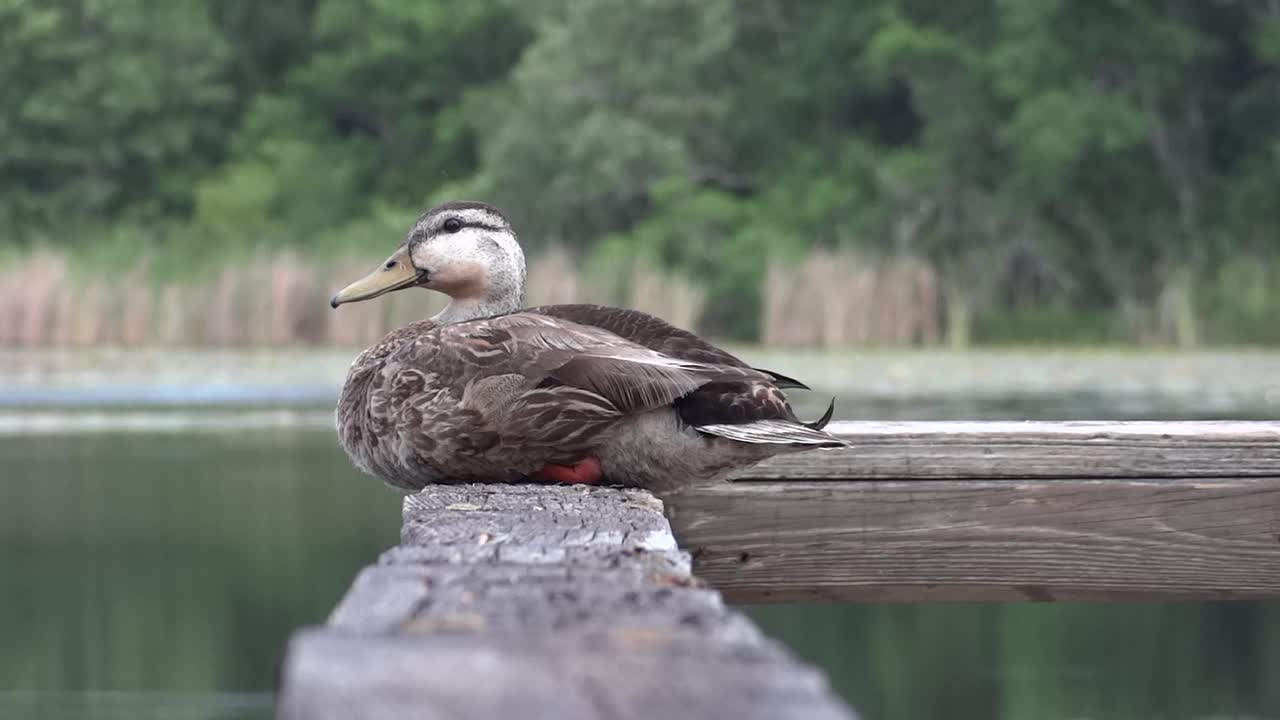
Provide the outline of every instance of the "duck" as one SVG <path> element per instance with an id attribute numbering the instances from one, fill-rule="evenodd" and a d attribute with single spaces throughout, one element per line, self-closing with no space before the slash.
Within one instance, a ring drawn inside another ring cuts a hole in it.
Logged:
<path id="1" fill-rule="evenodd" d="M 448 295 L 448 303 L 438 314 L 394 330 L 353 359 L 334 413 L 340 446 L 359 470 L 409 494 L 433 484 L 527 482 L 618 485 L 668 492 L 692 483 L 713 481 L 775 455 L 846 445 L 824 429 L 834 412 L 834 398 L 823 416 L 807 424 L 796 416 L 783 390 L 809 388 L 795 379 L 753 366 L 695 334 L 637 310 L 594 304 L 559 304 L 525 308 L 526 259 L 511 224 L 501 211 L 483 202 L 454 200 L 424 212 L 385 262 L 331 296 L 331 307 L 371 300 L 391 292 L 425 289 Z"/>

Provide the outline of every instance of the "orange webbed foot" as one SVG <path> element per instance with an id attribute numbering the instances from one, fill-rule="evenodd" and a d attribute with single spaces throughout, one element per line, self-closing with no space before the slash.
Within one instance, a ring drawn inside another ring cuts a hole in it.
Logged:
<path id="1" fill-rule="evenodd" d="M 549 464 L 532 476 L 536 479 L 565 484 L 598 484 L 602 477 L 602 468 L 599 460 L 592 456 L 570 465 Z"/>

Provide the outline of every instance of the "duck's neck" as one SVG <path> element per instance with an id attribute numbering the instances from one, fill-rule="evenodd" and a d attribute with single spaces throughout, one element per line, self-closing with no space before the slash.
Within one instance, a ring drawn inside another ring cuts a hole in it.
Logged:
<path id="1" fill-rule="evenodd" d="M 470 295 L 451 297 L 449 304 L 439 313 L 431 319 L 443 325 L 516 312 L 522 308 L 524 299 L 525 275 L 523 262 L 511 263 L 509 267 L 500 266 L 492 268 L 484 286 L 483 292 Z"/>
<path id="2" fill-rule="evenodd" d="M 493 298 L 489 297 L 475 298 L 453 298 L 447 306 L 439 313 L 432 317 L 432 320 L 440 324 L 458 323 L 476 319 L 511 313 L 520 309 L 522 304 L 520 296 L 512 298 Z"/>
<path id="3" fill-rule="evenodd" d="M 467 285 L 464 292 L 451 296 L 450 303 L 431 320 L 441 324 L 455 323 L 516 312 L 523 306 L 527 272 L 523 252 L 511 233 L 490 237 L 489 251 L 483 261 L 484 275 L 481 281 Z"/>

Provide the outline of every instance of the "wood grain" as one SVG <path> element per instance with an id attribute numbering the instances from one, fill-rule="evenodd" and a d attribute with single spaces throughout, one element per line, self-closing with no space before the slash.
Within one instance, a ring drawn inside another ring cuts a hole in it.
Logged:
<path id="1" fill-rule="evenodd" d="M 1280 422 L 835 422 L 830 429 L 853 444 L 849 447 L 777 457 L 734 475 L 734 479 L 843 479 L 1003 479 L 1057 478 L 1066 479 L 1133 478 L 1259 477 L 1280 476 Z"/>
<path id="2" fill-rule="evenodd" d="M 401 544 L 362 572 L 325 627 L 305 629 L 293 635 L 285 661 L 278 713 L 286 720 L 342 718 L 577 719 L 688 718 L 850 720 L 854 714 L 831 694 L 824 677 L 765 636 L 743 615 L 725 607 L 718 593 L 699 585 L 690 574 L 689 557 L 677 548 L 660 503 L 644 491 L 561 487 L 460 485 L 432 487 L 405 500 Z"/>
<path id="3" fill-rule="evenodd" d="M 749 603 L 815 600 L 870 601 L 1141 600 L 1280 599 L 1280 478 L 1234 478 L 1225 479 L 865 481 L 837 482 L 738 482 L 692 487 L 668 499 L 668 512 L 681 546 L 693 554 L 696 574 L 718 588 L 729 602 Z"/>
<path id="4" fill-rule="evenodd" d="M 689 485 L 667 496 L 665 506 L 643 491 L 514 485 L 435 486 L 405 500 L 401 545 L 362 572 L 325 627 L 304 629 L 290 640 L 278 710 L 280 718 L 618 718 L 852 718 L 853 712 L 832 696 L 822 675 L 799 662 L 723 602 L 842 601 L 1167 600 L 1280 599 L 1280 423 L 1143 423 L 841 423 L 833 427 L 852 447 L 793 455 L 761 464 L 729 482 Z"/>

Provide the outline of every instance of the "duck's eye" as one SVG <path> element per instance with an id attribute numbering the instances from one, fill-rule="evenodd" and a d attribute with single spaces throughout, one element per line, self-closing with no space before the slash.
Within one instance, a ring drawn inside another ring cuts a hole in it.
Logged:
<path id="1" fill-rule="evenodd" d="M 462 223 L 459 219 L 450 217 L 443 222 L 443 229 L 449 233 L 457 233 L 462 227 Z"/>

